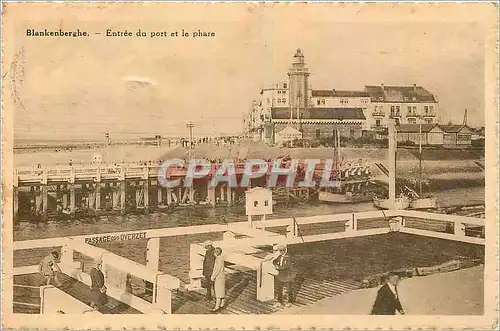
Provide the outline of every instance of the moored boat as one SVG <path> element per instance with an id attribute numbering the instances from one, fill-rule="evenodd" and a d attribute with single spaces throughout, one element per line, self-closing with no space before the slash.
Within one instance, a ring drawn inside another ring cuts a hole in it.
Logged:
<path id="1" fill-rule="evenodd" d="M 320 191 L 318 197 L 320 201 L 335 203 L 352 203 L 367 202 L 372 200 L 374 196 L 374 192 L 354 193 L 348 192 L 344 194 L 333 193 L 326 191 Z"/>
<path id="2" fill-rule="evenodd" d="M 410 204 L 410 208 L 413 209 L 426 209 L 437 208 L 437 203 L 435 198 L 431 197 L 426 197 L 428 198 L 417 198 L 412 200 Z"/>
<path id="3" fill-rule="evenodd" d="M 410 204 L 410 200 L 407 196 L 402 196 L 395 198 L 394 205 L 395 206 L 391 206 L 390 203 L 389 199 L 382 199 L 375 196 L 373 199 L 374 204 L 377 208 L 384 209 L 394 209 L 403 210 L 409 208 Z"/>

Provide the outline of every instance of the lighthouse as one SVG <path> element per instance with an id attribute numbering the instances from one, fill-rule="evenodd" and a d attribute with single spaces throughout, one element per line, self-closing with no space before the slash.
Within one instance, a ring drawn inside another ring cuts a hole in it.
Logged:
<path id="1" fill-rule="evenodd" d="M 301 118 L 301 115 L 308 106 L 308 82 L 309 70 L 306 66 L 304 56 L 302 53 L 301 49 L 297 49 L 296 53 L 294 56 L 292 65 L 288 72 L 289 82 L 289 100 L 291 112 L 290 115 L 290 119 L 297 119 Z"/>

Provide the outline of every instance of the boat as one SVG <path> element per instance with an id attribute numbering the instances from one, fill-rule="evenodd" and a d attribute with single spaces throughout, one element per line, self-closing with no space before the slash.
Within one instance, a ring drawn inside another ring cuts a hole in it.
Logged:
<path id="1" fill-rule="evenodd" d="M 380 209 L 392 209 L 403 210 L 409 208 L 411 202 L 409 197 L 405 196 L 396 197 L 394 202 L 394 206 L 390 206 L 390 204 L 389 199 L 382 199 L 375 196 L 373 199 L 373 202 L 376 207 Z"/>
<path id="2" fill-rule="evenodd" d="M 353 194 L 352 192 L 348 192 L 344 194 L 334 193 L 326 191 L 320 191 L 318 197 L 320 201 L 335 203 L 353 203 L 366 202 L 370 201 L 374 198 L 375 194 L 372 192 L 365 192 L 361 194 Z"/>
<path id="3" fill-rule="evenodd" d="M 437 208 L 437 203 L 435 198 L 432 197 L 420 198 L 421 197 L 413 199 L 410 203 L 410 208 L 413 209 L 428 209 Z"/>

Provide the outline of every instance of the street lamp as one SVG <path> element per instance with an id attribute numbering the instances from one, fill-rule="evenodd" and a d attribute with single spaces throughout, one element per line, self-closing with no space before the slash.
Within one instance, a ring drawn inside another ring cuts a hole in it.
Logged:
<path id="1" fill-rule="evenodd" d="M 191 159 L 192 153 L 192 132 L 194 125 L 192 122 L 189 122 L 186 126 L 189 130 L 189 150 L 188 148 L 189 154 L 188 153 L 189 159 Z"/>

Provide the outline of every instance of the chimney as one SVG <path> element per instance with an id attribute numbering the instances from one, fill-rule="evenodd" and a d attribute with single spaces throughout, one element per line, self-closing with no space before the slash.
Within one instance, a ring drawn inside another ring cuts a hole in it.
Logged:
<path id="1" fill-rule="evenodd" d="M 414 92 L 417 92 L 417 85 L 415 84 L 413 84 Z"/>
<path id="2" fill-rule="evenodd" d="M 381 86 L 384 98 L 385 100 L 387 97 L 387 96 L 384 84 L 382 81 Z"/>

